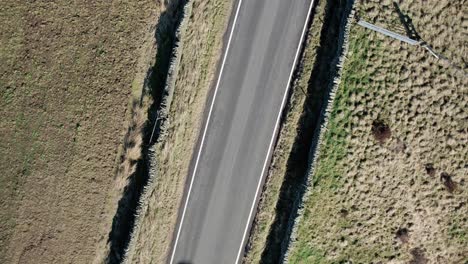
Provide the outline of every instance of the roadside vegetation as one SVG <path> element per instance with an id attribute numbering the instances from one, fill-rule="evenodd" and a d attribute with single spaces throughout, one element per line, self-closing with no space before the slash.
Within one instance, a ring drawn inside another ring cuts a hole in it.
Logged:
<path id="1" fill-rule="evenodd" d="M 420 46 L 410 46 L 353 24 L 349 34 L 349 46 L 341 78 L 326 127 L 320 138 L 317 158 L 311 166 L 307 190 L 294 229 L 287 256 L 290 263 L 462 263 L 468 262 L 467 217 L 466 159 L 468 151 L 466 99 L 468 92 L 466 74 L 466 26 L 462 21 L 467 8 L 463 1 L 431 1 L 395 3 L 410 19 L 422 39 L 451 61 L 452 65 L 436 59 Z M 400 33 L 405 34 L 394 5 L 391 1 L 356 2 L 356 12 L 360 18 Z"/>
<path id="2" fill-rule="evenodd" d="M 217 63 L 222 51 L 223 37 L 227 24 L 232 5 L 231 1 L 213 0 L 200 2 L 196 1 L 187 2 L 184 8 L 184 14 L 179 28 L 178 39 L 175 44 L 174 54 L 160 108 L 157 110 L 158 122 L 153 137 L 154 144 L 148 149 L 148 183 L 145 187 L 139 201 L 135 223 L 125 255 L 124 263 L 164 263 L 168 257 L 173 234 L 176 227 L 178 211 L 181 202 L 193 150 L 197 141 L 209 89 L 213 82 L 215 75 Z"/>

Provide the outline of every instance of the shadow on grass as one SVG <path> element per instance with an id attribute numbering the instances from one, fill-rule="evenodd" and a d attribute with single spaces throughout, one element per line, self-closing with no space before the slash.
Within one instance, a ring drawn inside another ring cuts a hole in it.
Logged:
<path id="1" fill-rule="evenodd" d="M 416 30 L 411 18 L 407 15 L 403 13 L 396 2 L 393 2 L 393 4 L 394 8 L 397 13 L 401 23 L 402 23 L 405 29 L 407 36 L 412 39 L 417 41 L 421 41 L 422 40 L 420 36 Z"/>
<path id="2" fill-rule="evenodd" d="M 310 151 L 315 149 L 318 128 L 323 118 L 323 113 L 327 103 L 334 79 L 337 75 L 339 58 L 341 54 L 344 40 L 339 36 L 343 34 L 345 23 L 351 11 L 352 0 L 328 0 L 327 3 L 324 23 L 321 34 L 320 46 L 317 52 L 317 58 L 309 79 L 307 91 L 307 98 L 303 106 L 303 113 L 300 120 L 300 124 L 297 128 L 298 133 L 286 165 L 286 174 L 280 190 L 279 200 L 277 202 L 275 219 L 269 231 L 265 248 L 261 256 L 261 263 L 282 263 L 289 243 L 293 224 L 297 216 L 299 204 L 303 197 L 307 180 L 307 172 L 309 167 Z"/>
<path id="3" fill-rule="evenodd" d="M 461 59 L 463 63 L 460 65 L 455 64 L 453 61 L 441 54 L 435 51 L 430 44 L 423 40 L 417 31 L 412 21 L 411 17 L 407 15 L 402 12 L 399 6 L 395 1 L 393 4 L 394 8 L 398 15 L 400 21 L 403 25 L 405 29 L 407 36 L 412 39 L 420 42 L 419 45 L 423 47 L 431 53 L 435 57 L 439 60 L 445 61 L 450 66 L 462 74 L 466 77 L 468 74 L 465 70 L 467 68 L 467 64 L 464 58 Z"/>
<path id="4" fill-rule="evenodd" d="M 148 111 L 148 120 L 143 128 L 143 141 L 141 153 L 141 158 L 137 161 L 136 171 L 128 177 L 128 182 L 124 189 L 123 194 L 118 203 L 118 207 L 113 219 L 112 227 L 108 237 L 109 253 L 106 258 L 106 263 L 114 264 L 122 262 L 127 247 L 134 227 L 137 207 L 144 188 L 148 182 L 149 176 L 149 169 L 148 152 L 150 148 L 157 140 L 160 130 L 159 123 L 156 119 L 157 114 L 161 107 L 161 102 L 164 96 L 164 90 L 171 60 L 173 55 L 173 49 L 176 42 L 176 31 L 180 23 L 183 16 L 183 10 L 188 0 L 174 0 L 169 3 L 165 3 L 168 7 L 166 11 L 162 13 L 156 26 L 155 37 L 157 48 L 155 64 L 152 68 L 148 70 L 145 83 L 148 88 L 144 93 L 152 97 L 153 101 Z M 152 142 L 149 142 L 152 130 L 155 125 L 156 127 L 155 133 Z M 132 128 L 129 128 L 128 134 Z"/>

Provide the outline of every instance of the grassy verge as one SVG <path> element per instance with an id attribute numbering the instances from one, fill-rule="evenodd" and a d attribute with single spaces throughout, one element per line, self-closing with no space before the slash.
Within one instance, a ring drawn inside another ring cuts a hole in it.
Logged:
<path id="1" fill-rule="evenodd" d="M 167 103 L 165 110 L 164 121 L 159 132 L 158 140 L 150 150 L 151 155 L 149 184 L 145 188 L 141 199 L 135 226 L 126 255 L 125 263 L 162 263 L 166 260 L 176 223 L 178 210 L 193 150 L 195 146 L 209 89 L 215 74 L 217 62 L 221 53 L 223 36 L 230 12 L 231 3 L 219 0 L 212 0 L 203 2 L 189 2 L 191 12 L 186 17 L 186 29 L 182 34 L 183 46 L 180 52 L 181 56 L 178 65 L 172 92 L 168 95 L 173 99 L 163 99 Z"/>
<path id="2" fill-rule="evenodd" d="M 308 189 L 303 202 L 303 207 L 295 227 L 295 238 L 289 249 L 288 259 L 292 263 L 369 263 L 373 262 L 418 263 L 465 263 L 468 258 L 466 251 L 467 243 L 466 234 L 460 226 L 462 222 L 466 223 L 466 201 L 468 197 L 465 180 L 466 172 L 466 125 L 456 121 L 468 118 L 463 98 L 467 95 L 467 81 L 459 72 L 435 59 L 421 48 L 407 45 L 353 25 L 349 37 L 349 48 L 328 124 L 321 137 L 319 152 L 311 170 Z M 462 25 L 458 22 L 466 8 L 461 3 L 430 1 L 427 3 L 404 3 L 399 7 L 411 17 L 422 38 L 459 65 L 463 65 L 463 59 L 456 55 L 456 50 L 465 50 Z M 397 31 L 402 30 L 394 24 L 399 20 L 392 3 L 357 3 L 357 11 L 364 19 Z M 442 40 L 446 38 L 452 39 L 450 43 Z"/>

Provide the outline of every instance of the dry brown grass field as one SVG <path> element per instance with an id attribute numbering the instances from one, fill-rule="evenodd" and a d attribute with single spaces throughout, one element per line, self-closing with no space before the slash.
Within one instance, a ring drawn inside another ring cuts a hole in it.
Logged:
<path id="1" fill-rule="evenodd" d="M 155 24 L 162 7 L 161 1 L 22 1 L 8 0 L 2 2 L 0 9 L 0 154 L 1 158 L 0 165 L 0 263 L 91 263 L 99 250 L 105 246 L 115 210 L 120 184 L 114 176 L 123 151 L 122 140 L 132 121 L 129 101 L 133 96 L 138 97 L 146 65 L 148 39 L 153 38 Z M 139 153 L 128 153 L 132 158 L 137 158 Z M 143 67 L 143 73 L 138 72 Z"/>
<path id="2" fill-rule="evenodd" d="M 197 141 L 209 89 L 215 76 L 216 66 L 221 53 L 223 38 L 231 8 L 232 2 L 223 0 L 210 0 L 188 2 L 190 13 L 184 18 L 185 28 L 181 33 L 182 37 L 181 45 L 178 51 L 182 54 L 178 63 L 177 69 L 173 76 L 174 82 L 169 97 L 164 99 L 168 103 L 165 107 L 165 120 L 157 142 L 150 150 L 150 179 L 141 197 L 135 228 L 132 234 L 124 263 L 164 263 L 167 259 L 180 205 L 193 150 Z"/>
<path id="3" fill-rule="evenodd" d="M 455 67 L 433 57 L 422 47 L 408 45 L 353 24 L 350 30 L 348 52 L 327 127 L 323 135 L 317 161 L 311 172 L 309 185 L 288 254 L 289 263 L 468 263 L 467 219 L 468 129 L 467 97 L 468 93 L 466 74 L 468 24 L 466 18 L 468 7 L 465 1 L 431 1 L 398 1 L 400 10 L 410 17 L 418 34 L 438 52 L 450 59 Z M 356 1 L 356 12 L 363 20 L 406 34 L 391 1 Z"/>

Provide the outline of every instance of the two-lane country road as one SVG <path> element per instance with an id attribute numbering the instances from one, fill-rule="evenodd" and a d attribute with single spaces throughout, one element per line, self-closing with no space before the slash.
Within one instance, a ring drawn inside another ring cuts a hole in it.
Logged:
<path id="1" fill-rule="evenodd" d="M 202 131 L 199 147 L 194 152 L 193 162 L 189 176 L 185 198 L 182 202 L 178 224 L 169 258 L 171 264 L 183 263 L 200 264 L 225 264 L 240 263 L 257 202 L 267 169 L 279 124 L 280 116 L 286 100 L 288 87 L 299 52 L 313 0 L 238 0 L 235 5 L 230 27 L 228 31 L 228 39 L 212 99 L 208 103 L 209 111 Z"/>

